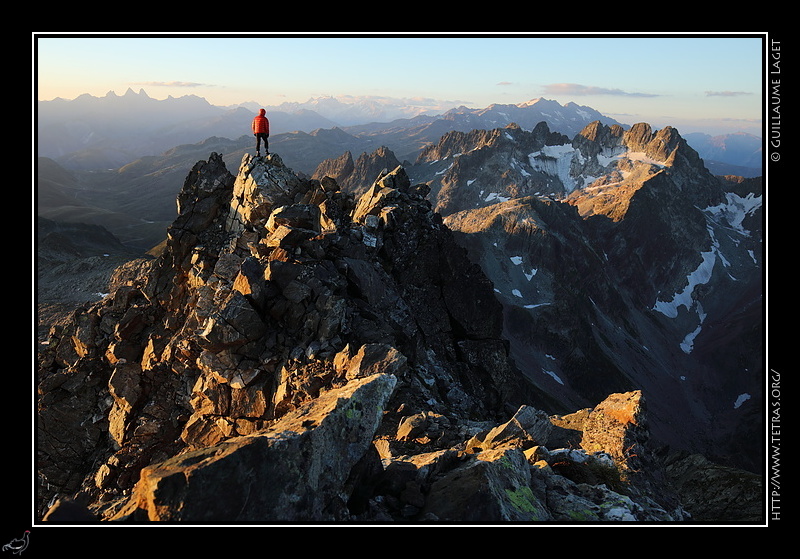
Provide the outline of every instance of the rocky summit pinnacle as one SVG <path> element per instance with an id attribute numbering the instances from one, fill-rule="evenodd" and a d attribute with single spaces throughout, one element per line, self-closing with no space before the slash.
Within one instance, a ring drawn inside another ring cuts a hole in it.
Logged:
<path id="1" fill-rule="evenodd" d="M 427 184 L 413 184 L 401 165 L 383 172 L 357 196 L 343 191 L 333 178 L 300 179 L 274 153 L 264 158 L 245 155 L 235 176 L 217 153 L 192 167 L 177 198 L 177 213 L 160 256 L 117 278 L 117 287 L 101 301 L 78 310 L 68 323 L 52 330 L 38 367 L 38 518 L 84 522 L 344 523 L 467 522 L 681 521 L 693 518 L 683 501 L 709 503 L 688 480 L 701 476 L 708 464 L 694 457 L 672 456 L 668 464 L 650 444 L 645 399 L 638 390 L 612 395 L 598 407 L 555 416 L 546 411 L 548 397 L 526 381 L 510 356 L 501 305 L 491 283 L 430 206 Z M 702 508 L 703 519 L 715 519 L 735 497 L 721 493 L 714 495 L 719 506 Z M 753 489 L 758 481 L 734 469 L 715 474 Z M 682 484 L 673 483 L 668 467 L 680 471 Z M 748 500 L 737 514 L 749 520 Z"/>

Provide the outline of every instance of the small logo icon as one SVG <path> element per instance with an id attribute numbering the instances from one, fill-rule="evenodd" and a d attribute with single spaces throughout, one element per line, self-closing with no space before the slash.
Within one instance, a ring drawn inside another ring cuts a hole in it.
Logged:
<path id="1" fill-rule="evenodd" d="M 19 555 L 27 548 L 29 541 L 30 530 L 26 530 L 22 538 L 16 538 L 12 540 L 8 543 L 2 546 L 3 551 L 10 551 L 15 554 Z"/>

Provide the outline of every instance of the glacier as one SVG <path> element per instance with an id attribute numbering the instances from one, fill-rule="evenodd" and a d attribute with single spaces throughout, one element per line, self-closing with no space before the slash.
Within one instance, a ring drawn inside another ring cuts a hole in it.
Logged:
<path id="1" fill-rule="evenodd" d="M 573 191 L 577 186 L 574 180 L 570 174 L 570 169 L 573 157 L 576 151 L 571 144 L 566 144 L 562 145 L 546 145 L 540 151 L 534 152 L 528 155 L 529 162 L 532 168 L 551 176 L 559 178 L 567 192 Z"/>
<path id="2" fill-rule="evenodd" d="M 751 192 L 745 197 L 730 192 L 726 194 L 726 203 L 722 203 L 716 206 L 709 207 L 704 210 L 707 214 L 717 218 L 723 219 L 733 229 L 745 235 L 750 236 L 749 232 L 745 230 L 742 224 L 745 218 L 761 208 L 762 202 L 762 196 L 755 196 Z"/>

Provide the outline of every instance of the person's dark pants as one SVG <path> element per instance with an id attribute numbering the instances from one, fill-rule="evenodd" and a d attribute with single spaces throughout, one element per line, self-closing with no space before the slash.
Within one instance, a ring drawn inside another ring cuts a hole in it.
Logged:
<path id="1" fill-rule="evenodd" d="M 256 139 L 256 150 L 258 154 L 260 151 L 260 145 L 263 140 L 264 145 L 265 154 L 269 154 L 268 139 L 268 135 L 264 133 L 255 133 Z"/>

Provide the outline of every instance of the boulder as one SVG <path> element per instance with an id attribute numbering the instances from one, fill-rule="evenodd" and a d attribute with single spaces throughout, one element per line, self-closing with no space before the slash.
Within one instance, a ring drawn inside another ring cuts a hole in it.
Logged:
<path id="1" fill-rule="evenodd" d="M 328 392 L 308 405 L 288 414 L 265 431 L 252 435 L 233 438 L 219 444 L 183 454 L 143 469 L 130 502 L 115 520 L 146 518 L 151 521 L 210 522 L 230 522 L 333 521 L 345 515 L 347 496 L 341 493 L 352 471 L 369 449 L 384 408 L 396 385 L 396 378 L 388 374 L 377 374 L 350 382 L 341 389 Z"/>
<path id="2" fill-rule="evenodd" d="M 523 405 L 519 409 L 509 421 L 494 428 L 485 433 L 472 438 L 467 444 L 468 450 L 475 451 L 511 447 L 523 450 L 534 446 L 543 445 L 548 441 L 550 433 L 553 429 L 553 425 L 547 414 L 530 406 Z"/>
<path id="3" fill-rule="evenodd" d="M 645 457 L 649 437 L 644 410 L 644 398 L 640 390 L 627 393 L 615 394 L 611 395 L 592 410 L 584 424 L 580 446 L 588 452 L 607 452 L 623 471 L 632 473 L 641 470 L 642 461 Z"/>
<path id="4" fill-rule="evenodd" d="M 464 464 L 446 474 L 432 484 L 422 511 L 423 518 L 440 521 L 473 522 L 546 521 L 552 519 L 545 503 L 539 500 L 530 487 L 530 473 L 524 454 L 519 449 L 497 449 L 481 452 Z"/>
<path id="5" fill-rule="evenodd" d="M 351 380 L 372 375 L 381 372 L 387 372 L 399 378 L 403 377 L 407 367 L 407 358 L 395 348 L 385 344 L 364 344 L 346 365 L 346 377 Z"/>

